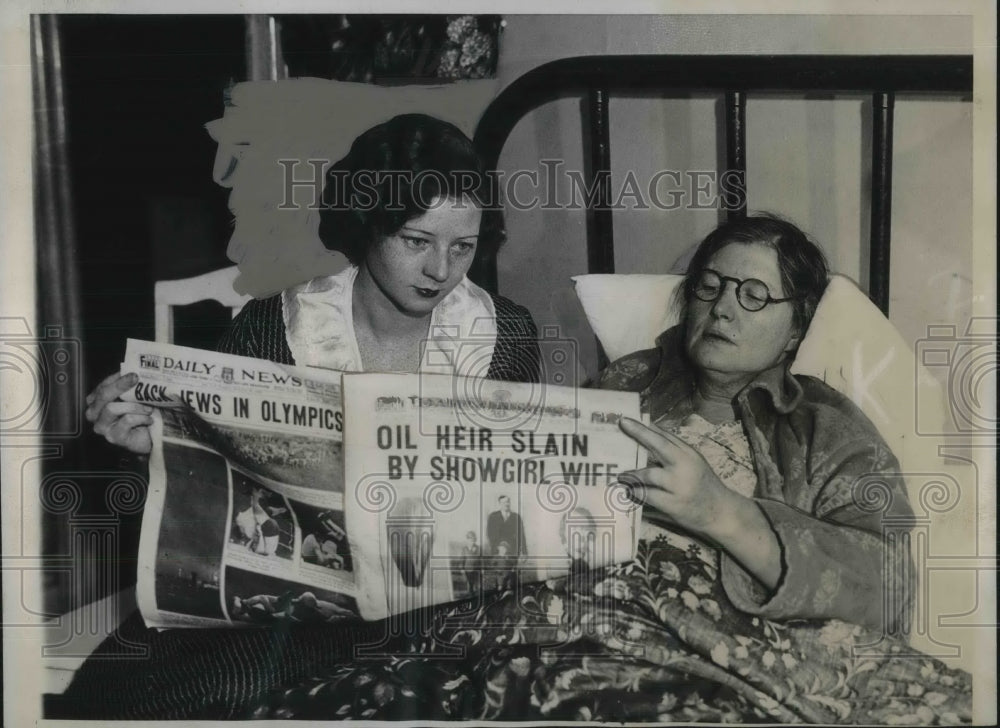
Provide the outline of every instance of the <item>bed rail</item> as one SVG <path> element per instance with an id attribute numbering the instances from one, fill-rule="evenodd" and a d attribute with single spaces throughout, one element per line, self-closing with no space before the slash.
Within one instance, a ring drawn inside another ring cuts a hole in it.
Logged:
<path id="1" fill-rule="evenodd" d="M 725 211 L 728 216 L 745 216 L 746 126 L 746 94 L 755 92 L 846 93 L 872 93 L 872 163 L 869 296 L 887 315 L 889 300 L 893 111 L 896 94 L 957 95 L 963 101 L 972 101 L 972 55 L 911 56 L 803 55 L 632 55 L 576 57 L 557 60 L 529 71 L 504 89 L 485 111 L 478 124 L 474 141 L 489 168 L 495 168 L 508 136 L 521 117 L 550 100 L 576 96 L 587 99 L 589 116 L 585 129 L 585 149 L 589 149 L 588 182 L 597 189 L 588 211 L 592 222 L 588 234 L 588 266 L 591 273 L 614 273 L 614 248 L 610 191 L 610 142 L 608 104 L 611 93 L 626 96 L 643 92 L 718 93 L 724 98 L 726 170 L 736 173 L 742 204 Z M 479 260 L 470 275 L 487 289 L 497 292 L 496 260 Z"/>

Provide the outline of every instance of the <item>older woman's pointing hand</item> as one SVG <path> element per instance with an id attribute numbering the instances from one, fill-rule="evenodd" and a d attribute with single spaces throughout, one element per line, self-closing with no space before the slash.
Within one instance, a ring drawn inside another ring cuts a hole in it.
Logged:
<path id="1" fill-rule="evenodd" d="M 730 518 L 734 509 L 734 497 L 741 497 L 724 485 L 701 454 L 674 434 L 647 426 L 633 419 L 623 418 L 620 423 L 622 431 L 646 449 L 656 465 L 623 473 L 620 482 L 638 486 L 633 492 L 635 498 L 654 508 L 649 517 L 655 520 L 665 520 L 667 525 L 678 525 L 698 535 L 714 538 L 713 534 L 719 531 L 719 523 Z"/>
<path id="2" fill-rule="evenodd" d="M 620 482 L 633 486 L 633 498 L 647 507 L 643 518 L 669 526 L 678 526 L 696 535 L 709 539 L 728 552 L 769 589 L 773 589 L 779 582 L 782 570 L 780 544 L 766 517 L 753 499 L 745 497 L 725 486 L 702 455 L 674 434 L 649 427 L 629 418 L 622 418 L 620 428 L 647 450 L 658 465 L 621 473 Z"/>

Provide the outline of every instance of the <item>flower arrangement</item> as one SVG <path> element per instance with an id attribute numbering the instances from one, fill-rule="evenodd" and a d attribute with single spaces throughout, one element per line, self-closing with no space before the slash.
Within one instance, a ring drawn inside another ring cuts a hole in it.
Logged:
<path id="1" fill-rule="evenodd" d="M 332 16 L 281 16 L 282 50 L 290 76 L 315 76 L 344 81 L 379 83 L 425 83 L 436 80 L 482 79 L 495 77 L 498 56 L 499 36 L 504 24 L 500 16 L 454 15 L 336 15 Z"/>
<path id="2" fill-rule="evenodd" d="M 488 19 L 482 25 L 475 15 L 449 16 L 446 30 L 447 42 L 442 52 L 437 70 L 437 77 L 453 79 L 494 77 L 496 70 L 499 28 L 492 27 Z M 499 21 L 499 26 L 503 28 L 503 21 Z"/>

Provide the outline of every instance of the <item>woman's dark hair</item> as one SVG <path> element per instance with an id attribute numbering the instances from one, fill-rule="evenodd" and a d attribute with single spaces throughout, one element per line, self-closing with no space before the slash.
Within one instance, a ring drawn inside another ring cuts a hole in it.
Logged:
<path id="1" fill-rule="evenodd" d="M 794 324 L 800 333 L 805 333 L 827 284 L 829 272 L 825 256 L 803 231 L 790 222 L 771 214 L 757 214 L 725 223 L 714 230 L 702 241 L 689 263 L 682 289 L 685 307 L 692 297 L 692 287 L 698 276 L 715 253 L 732 243 L 757 244 L 768 246 L 776 251 L 784 297 L 793 297 Z M 779 297 L 779 292 L 772 292 L 772 296 Z"/>
<path id="2" fill-rule="evenodd" d="M 327 171 L 320 214 L 319 237 L 327 248 L 343 252 L 352 263 L 361 264 L 370 247 L 379 237 L 396 233 L 405 223 L 425 213 L 436 198 L 470 199 L 483 210 L 476 257 L 492 257 L 505 239 L 505 229 L 495 176 L 487 173 L 469 138 L 453 124 L 422 114 L 407 114 L 397 116 L 364 132 L 354 141 L 348 154 Z"/>

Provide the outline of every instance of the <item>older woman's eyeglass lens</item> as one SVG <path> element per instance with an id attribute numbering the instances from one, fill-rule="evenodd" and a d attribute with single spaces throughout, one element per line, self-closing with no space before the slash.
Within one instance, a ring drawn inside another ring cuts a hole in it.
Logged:
<path id="1" fill-rule="evenodd" d="M 766 284 L 762 281 L 753 278 L 744 280 L 722 275 L 711 269 L 703 269 L 694 283 L 693 294 L 700 300 L 707 302 L 714 302 L 722 295 L 725 282 L 732 281 L 736 286 L 736 295 L 738 303 L 746 310 L 752 312 L 762 310 L 768 303 L 779 303 L 793 300 L 798 297 L 772 298 Z"/>

